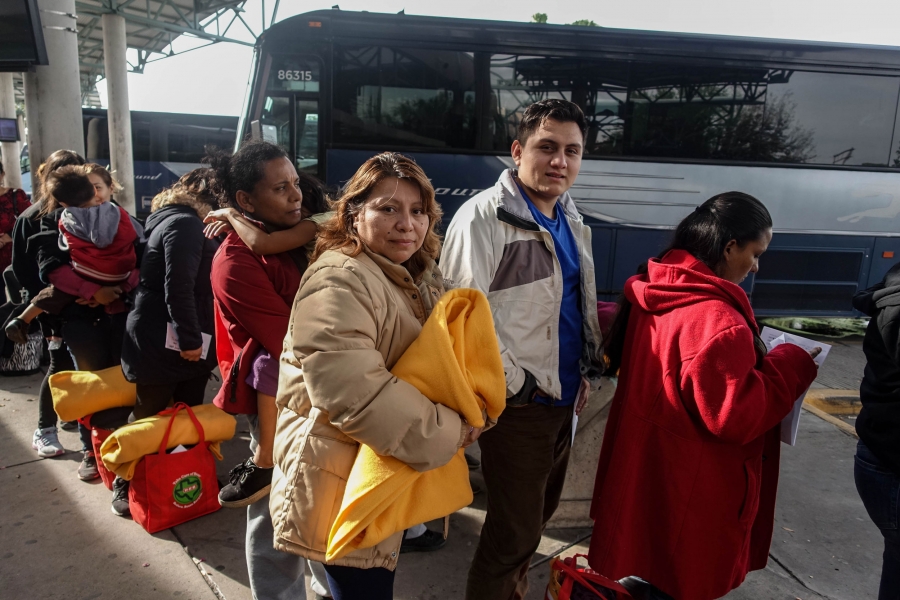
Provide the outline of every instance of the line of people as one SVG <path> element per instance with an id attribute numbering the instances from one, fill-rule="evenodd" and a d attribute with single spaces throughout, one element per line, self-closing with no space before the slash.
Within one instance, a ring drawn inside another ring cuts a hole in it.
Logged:
<path id="1" fill-rule="evenodd" d="M 302 597 L 305 564 L 312 569 L 316 594 L 342 600 L 391 598 L 397 559 L 414 532 L 399 532 L 376 545 L 326 563 L 327 541 L 360 443 L 422 471 L 444 465 L 456 452 L 478 441 L 487 491 L 487 514 L 466 584 L 467 600 L 524 598 L 530 561 L 560 500 L 570 455 L 573 422 L 606 371 L 619 377 L 601 453 L 591 516 L 595 521 L 589 564 L 600 573 L 619 581 L 637 598 L 715 599 L 741 584 L 748 571 L 764 567 L 772 535 L 779 450 L 776 428 L 817 374 L 812 354 L 787 343 L 767 353 L 741 281 L 755 270 L 772 237 L 772 220 L 763 203 L 738 191 L 717 195 L 699 206 L 678 225 L 671 246 L 629 280 L 609 335 L 600 334 L 591 235 L 570 194 L 581 164 L 587 120 L 575 103 L 547 99 L 526 108 L 511 150 L 516 167 L 502 172 L 495 186 L 467 201 L 453 217 L 443 242 L 437 232 L 442 213 L 428 177 L 412 159 L 396 153 L 381 153 L 366 161 L 330 203 L 322 183 L 297 171 L 283 148 L 266 142 L 247 142 L 234 154 L 211 150 L 207 163 L 155 198 L 145 229 L 120 213 L 114 240 L 132 225 L 135 264 L 116 264 L 114 282 L 106 258 L 125 259 L 68 227 L 79 210 L 101 213 L 100 191 L 88 202 L 68 194 L 55 182 L 87 172 L 77 154 L 60 150 L 43 165 L 35 203 L 18 217 L 13 234 L 12 269 L 33 299 L 50 283 L 68 299 L 6 327 L 15 336 L 35 314 L 50 345 L 50 372 L 74 368 L 93 370 L 119 364 L 139 395 L 131 419 L 157 413 L 171 400 L 201 404 L 210 375 L 217 365 L 224 382 L 213 403 L 251 421 L 251 457 L 234 468 L 219 498 L 224 506 L 248 508 L 247 561 L 254 598 Z M 389 373 L 416 337 L 438 299 L 454 286 L 481 290 L 491 304 L 507 386 L 506 411 L 480 429 Z M 61 453 L 47 381 L 43 382 L 35 448 L 42 457 Z M 444 542 L 441 535 L 418 526 L 419 541 L 406 547 L 432 550 Z M 112 510 L 127 515 L 127 482 L 116 480 Z M 90 479 L 93 458 L 87 444 L 78 477 Z M 165 347 L 170 329 L 179 350 Z M 91 260 L 78 259 L 80 246 Z"/>

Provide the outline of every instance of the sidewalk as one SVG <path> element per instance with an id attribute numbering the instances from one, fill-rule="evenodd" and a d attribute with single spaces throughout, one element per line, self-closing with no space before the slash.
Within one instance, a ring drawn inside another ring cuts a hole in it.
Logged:
<path id="1" fill-rule="evenodd" d="M 0 517 L 0 597 L 58 599 L 130 598 L 137 600 L 160 598 L 250 600 L 244 556 L 245 511 L 228 509 L 151 536 L 131 521 L 114 516 L 109 510 L 110 493 L 99 483 L 81 483 L 74 474 L 81 457 L 77 433 L 61 432 L 61 440 L 70 452 L 55 459 L 39 460 L 30 445 L 37 418 L 37 391 L 41 376 L 0 379 L 0 485 L 3 510 Z M 775 531 L 768 569 L 751 574 L 743 586 L 726 597 L 730 600 L 858 600 L 876 597 L 883 540 L 863 509 L 853 484 L 853 453 L 856 439 L 804 410 L 797 447 L 784 447 Z M 436 553 L 403 555 L 397 574 L 395 596 L 398 600 L 462 599 L 467 571 L 484 517 L 485 496 L 478 494 L 473 505 L 451 516 L 451 533 L 446 547 Z M 547 578 L 549 557 L 562 551 L 563 556 L 586 551 L 591 529 L 548 529 L 533 564 L 528 600 L 540 600 Z M 858 342 L 838 343 L 816 385 L 837 389 L 852 389 L 864 363 Z M 230 468 L 249 454 L 246 422 L 241 420 L 236 438 L 222 447 L 226 459 L 218 465 L 220 478 L 224 480 Z M 483 483 L 477 470 L 472 481 Z"/>

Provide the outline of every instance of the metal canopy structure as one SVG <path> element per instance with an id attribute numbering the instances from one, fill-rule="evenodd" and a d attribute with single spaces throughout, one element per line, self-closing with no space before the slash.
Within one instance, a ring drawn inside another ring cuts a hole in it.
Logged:
<path id="1" fill-rule="evenodd" d="M 262 30 L 256 31 L 248 22 L 244 8 L 248 0 L 76 0 L 78 43 L 83 97 L 87 100 L 97 81 L 104 77 L 103 35 L 100 17 L 105 14 L 117 14 L 125 19 L 127 47 L 136 51 L 136 59 L 128 61 L 129 72 L 141 73 L 147 64 L 179 53 L 171 43 L 181 36 L 189 36 L 201 42 L 192 49 L 220 42 L 229 42 L 252 46 L 254 42 L 246 39 L 247 33 L 253 41 Z M 263 2 L 261 18 L 252 20 L 265 26 L 265 5 Z"/>
<path id="2" fill-rule="evenodd" d="M 118 14 L 126 21 L 126 45 L 137 52 L 128 63 L 129 71 L 141 74 L 148 63 L 218 42 L 228 42 L 251 46 L 255 43 L 246 39 L 255 40 L 266 26 L 271 24 L 277 13 L 279 0 L 275 0 L 271 16 L 267 24 L 265 2 L 260 6 L 260 14 L 253 19 L 248 19 L 245 6 L 249 0 L 76 0 L 76 15 L 68 15 L 75 19 L 78 39 L 82 100 L 83 106 L 100 108 L 100 101 L 95 84 L 105 77 L 103 41 L 101 18 L 103 14 Z M 193 38 L 199 42 L 186 50 L 177 50 L 172 43 L 182 35 Z M 14 83 L 17 103 L 24 101 L 23 85 L 21 75 L 15 74 Z"/>

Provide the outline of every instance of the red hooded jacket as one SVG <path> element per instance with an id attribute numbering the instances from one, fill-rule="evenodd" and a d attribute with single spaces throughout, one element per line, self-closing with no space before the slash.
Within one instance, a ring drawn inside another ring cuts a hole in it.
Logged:
<path id="1" fill-rule="evenodd" d="M 740 585 L 749 571 L 765 567 L 773 530 L 780 446 L 778 425 L 818 372 L 808 352 L 787 343 L 772 350 L 757 369 L 754 347 L 755 321 L 746 293 L 738 286 L 720 278 L 688 252 L 677 250 L 649 263 L 648 274 L 629 278 L 624 291 L 632 305 L 617 391 L 612 404 L 602 446 L 591 513 L 595 522 L 589 556 L 590 566 L 609 578 L 639 576 L 678 600 L 705 600 L 718 598 Z"/>
<path id="2" fill-rule="evenodd" d="M 263 347 L 274 357 L 280 357 L 290 318 L 291 308 L 301 280 L 301 273 L 288 253 L 262 256 L 251 251 L 235 232 L 230 232 L 215 254 L 212 265 L 211 276 L 214 297 L 216 353 L 224 384 L 213 401 L 215 405 L 232 414 L 257 414 L 257 393 L 246 381 L 257 353 Z"/>

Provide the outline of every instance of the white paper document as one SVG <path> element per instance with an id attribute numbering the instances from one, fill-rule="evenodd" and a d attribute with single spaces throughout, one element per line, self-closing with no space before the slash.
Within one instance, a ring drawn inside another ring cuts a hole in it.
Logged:
<path id="1" fill-rule="evenodd" d="M 165 348 L 179 352 L 181 351 L 175 331 L 172 323 L 167 323 L 167 330 L 166 335 Z M 207 356 L 211 344 L 212 336 L 209 334 L 201 332 L 202 340 L 202 345 L 201 360 L 205 360 Z"/>
<path id="2" fill-rule="evenodd" d="M 821 368 L 831 349 L 831 345 L 777 330 L 769 327 L 764 327 L 760 334 L 762 340 L 770 350 L 783 343 L 789 343 L 799 346 L 805 350 L 810 351 L 817 347 L 823 350 L 813 361 Z M 781 422 L 781 441 L 792 446 L 796 445 L 796 440 L 799 427 L 799 422 L 802 405 L 808 389 L 795 402 L 792 412 Z"/>
<path id="3" fill-rule="evenodd" d="M 571 432 L 571 446 L 574 447 L 575 436 L 578 422 L 580 416 L 573 411 L 573 414 Z"/>

